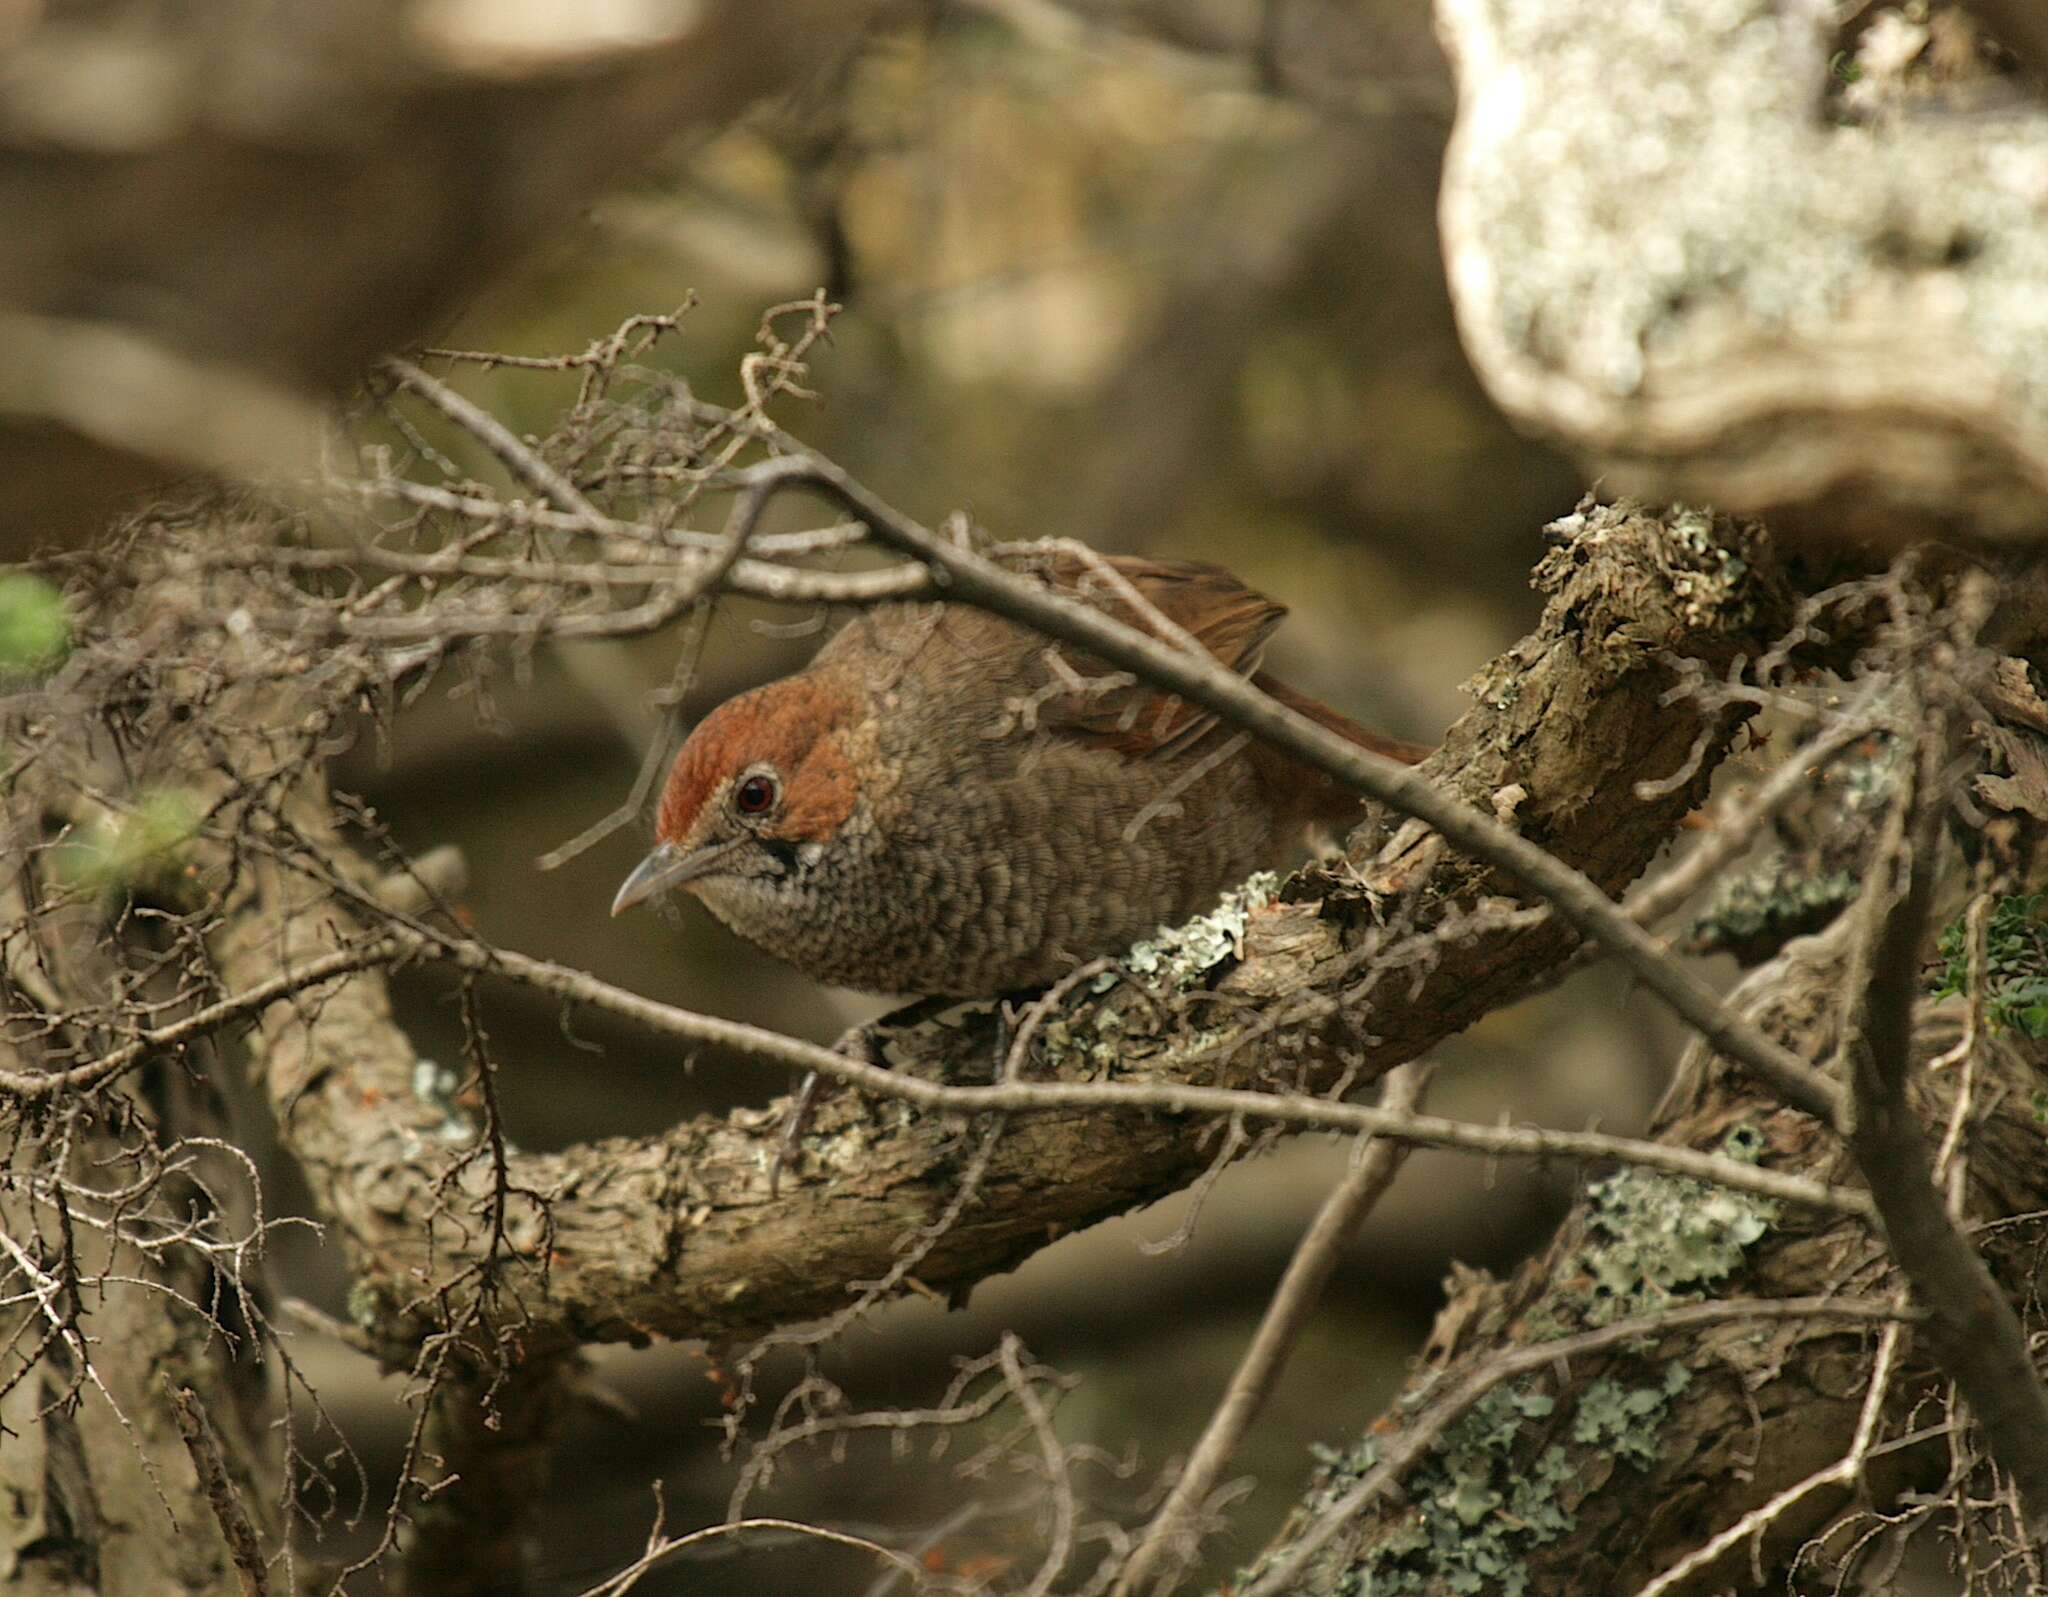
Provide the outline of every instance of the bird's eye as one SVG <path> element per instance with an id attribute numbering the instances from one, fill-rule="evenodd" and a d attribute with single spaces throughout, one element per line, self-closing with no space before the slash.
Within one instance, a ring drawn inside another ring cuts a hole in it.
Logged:
<path id="1" fill-rule="evenodd" d="M 774 807 L 778 793 L 777 785 L 773 777 L 759 772 L 744 778 L 735 789 L 733 800 L 736 810 L 743 816 L 762 816 Z"/>

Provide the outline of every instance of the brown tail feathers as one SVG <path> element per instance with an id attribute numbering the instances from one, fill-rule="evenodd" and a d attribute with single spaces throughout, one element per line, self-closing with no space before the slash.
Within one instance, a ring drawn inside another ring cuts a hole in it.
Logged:
<path id="1" fill-rule="evenodd" d="M 1301 813 L 1305 822 L 1318 821 L 1346 827 L 1356 818 L 1360 796 L 1326 774 L 1302 763 L 1268 744 L 1262 744 L 1256 757 L 1264 776 L 1280 800 Z M 1390 737 L 1366 728 L 1337 711 L 1264 672 L 1253 675 L 1252 683 L 1277 701 L 1369 751 L 1404 764 L 1415 765 L 1435 750 L 1430 746 Z"/>

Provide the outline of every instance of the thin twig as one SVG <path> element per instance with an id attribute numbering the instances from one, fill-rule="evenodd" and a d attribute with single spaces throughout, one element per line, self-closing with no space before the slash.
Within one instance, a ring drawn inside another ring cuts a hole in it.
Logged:
<path id="1" fill-rule="evenodd" d="M 1751 1538 L 1760 1539 L 1770 1526 L 1809 1495 L 1829 1487 L 1854 1485 L 1867 1464 L 1886 1400 L 1902 1334 L 1901 1324 L 1884 1327 L 1851 1446 L 1840 1459 L 1777 1493 L 1686 1554 L 1636 1591 L 1635 1597 L 1662 1597 L 1720 1559 L 1723 1554 Z M 1759 1571 L 1756 1584 L 1765 1584 Z"/>
<path id="2" fill-rule="evenodd" d="M 1053 1522 L 1041 1567 L 1021 1597 L 1048 1597 L 1073 1552 L 1077 1510 L 1065 1450 L 1054 1430 L 1051 1411 L 1039 1397 L 1032 1372 L 1024 1368 L 1022 1343 L 1013 1331 L 1004 1332 L 998 1354 L 1005 1387 L 1015 1399 L 1040 1450 L 1053 1510 Z"/>
<path id="3" fill-rule="evenodd" d="M 210 1432 L 195 1392 L 164 1377 L 170 1412 L 195 1468 L 202 1491 L 213 1510 L 241 1582 L 244 1597 L 267 1597 L 269 1583 L 260 1540 L 229 1478 L 218 1445 Z"/>
<path id="4" fill-rule="evenodd" d="M 1784 761 L 1736 813 L 1724 818 L 1683 857 L 1662 874 L 1638 886 L 1623 900 L 1622 911 L 1645 928 L 1662 920 L 1749 846 L 1760 827 L 1806 788 L 1813 775 L 1837 755 L 1873 730 L 1868 720 L 1891 684 L 1881 680 L 1870 682 L 1842 714 Z"/>
<path id="5" fill-rule="evenodd" d="M 772 1533 L 813 1540 L 862 1551 L 884 1561 L 911 1578 L 919 1589 L 931 1583 L 930 1573 L 912 1559 L 868 1538 L 802 1521 L 768 1517 L 759 1517 L 711 1525 L 679 1536 L 650 1538 L 649 1546 L 635 1562 L 582 1593 L 579 1597 L 625 1597 L 643 1576 L 675 1554 L 715 1540 Z"/>
<path id="6" fill-rule="evenodd" d="M 1870 1214 L 1869 1194 L 1693 1150 L 1599 1133 L 1479 1124 L 1430 1116 L 1406 1116 L 1367 1106 L 1334 1103 L 1311 1097 L 1171 1083 L 1083 1082 L 1012 1082 L 983 1086 L 948 1084 L 885 1069 L 757 1026 L 676 1008 L 614 986 L 580 970 L 481 944 L 432 928 L 406 928 L 424 954 L 462 967 L 490 971 L 626 1018 L 662 1035 L 718 1046 L 805 1072 L 810 1070 L 868 1092 L 944 1112 L 970 1114 L 998 1112 L 1041 1113 L 1072 1108 L 1233 1115 L 1302 1127 L 1381 1135 L 1422 1146 L 1439 1146 L 1495 1156 L 1591 1160 L 1615 1159 L 1840 1214 Z"/>
<path id="7" fill-rule="evenodd" d="M 1408 1150 L 1388 1139 L 1372 1139 L 1355 1156 L 1351 1167 L 1324 1202 L 1297 1247 L 1230 1382 L 1172 1490 L 1151 1521 L 1113 1588 L 1114 1597 L 1130 1597 L 1156 1572 L 1155 1597 L 1164 1597 L 1192 1561 L 1198 1544 L 1200 1512 L 1273 1389 L 1353 1233 L 1394 1180 Z M 1418 1060 L 1399 1067 L 1385 1076 L 1381 1108 L 1396 1114 L 1413 1113 L 1427 1084 L 1431 1067 Z"/>
<path id="8" fill-rule="evenodd" d="M 498 419 L 412 363 L 393 356 L 381 363 L 384 370 L 449 420 L 485 446 L 514 476 L 539 492 L 557 509 L 575 518 L 580 530 L 601 532 L 608 520 L 573 483 L 552 467 Z"/>
<path id="9" fill-rule="evenodd" d="M 275 1001 L 336 978 L 392 962 L 404 956 L 406 946 L 402 941 L 378 938 L 351 948 L 341 949 L 281 972 L 235 995 L 206 1006 L 177 1021 L 145 1031 L 96 1060 L 58 1071 L 40 1073 L 0 1070 L 0 1093 L 31 1101 L 91 1089 L 161 1053 L 206 1036 L 238 1020 L 255 1015 Z"/>

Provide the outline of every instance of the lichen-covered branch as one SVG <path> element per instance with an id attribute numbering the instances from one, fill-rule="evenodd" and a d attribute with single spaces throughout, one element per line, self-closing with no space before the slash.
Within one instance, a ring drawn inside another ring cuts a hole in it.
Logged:
<path id="1" fill-rule="evenodd" d="M 1661 1336 L 1595 1360 L 1574 1359 L 1568 1383 L 1536 1375 L 1497 1390 L 1409 1470 L 1402 1496 L 1380 1500 L 1310 1559 L 1300 1592 L 1359 1590 L 1435 1593 L 1474 1589 L 1632 1591 L 1725 1525 L 1850 1452 L 1863 1406 L 1872 1330 L 1812 1319 L 1764 1327 L 1735 1324 Z M 1898 1281 L 1880 1241 L 1862 1220 L 1829 1221 L 1658 1175 L 1627 1171 L 1589 1186 L 1550 1248 L 1503 1283 L 1469 1276 L 1457 1284 L 1412 1389 L 1445 1390 L 1507 1353 L 1676 1301 L 1794 1296 L 1823 1281 L 1839 1293 L 1882 1297 Z M 1658 1117 L 1658 1135 L 1689 1146 L 1732 1149 L 1776 1167 L 1821 1175 L 1847 1169 L 1848 1153 L 1809 1122 L 1760 1097 L 1703 1047 L 1693 1046 Z M 1979 1223 L 2038 1211 L 2048 1193 L 2048 1155 L 2031 1110 L 2032 1065 L 2023 1048 L 1980 1039 L 1979 1088 L 1996 1106 L 1973 1138 L 1966 1218 Z M 1822 937 L 1799 940 L 1746 981 L 1739 995 L 1759 1021 L 1804 1052 L 1831 1047 L 1850 929 L 1840 924 Z M 1399 1439 L 1370 1437 L 1328 1471 L 1267 1557 L 1277 1562 Z M 1770 1570 L 1849 1501 L 1845 1484 L 1803 1496 L 1759 1530 L 1757 1558 Z M 1891 1450 L 1867 1463 L 1871 1491 L 1881 1502 L 1902 1484 L 1939 1485 L 1949 1456 L 1943 1445 Z M 1942 1381 L 1925 1346 L 1908 1355 L 1884 1413 L 1895 1424 Z M 1987 1250 L 2008 1290 L 2025 1274 L 2032 1243 L 2008 1229 Z M 1954 1043 L 1960 1018 L 1950 1010 L 1923 1013 L 1915 1050 L 1923 1061 Z M 1951 1080 L 1917 1075 L 1913 1109 L 1930 1120 L 1946 1110 Z M 1750 1551 L 1745 1542 L 1697 1578 L 1739 1580 Z M 1846 1556 L 1851 1535 L 1816 1550 L 1815 1557 Z"/>

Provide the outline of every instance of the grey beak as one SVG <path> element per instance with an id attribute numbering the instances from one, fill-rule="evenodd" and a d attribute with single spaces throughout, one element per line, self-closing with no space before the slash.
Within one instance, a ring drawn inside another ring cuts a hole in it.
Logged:
<path id="1" fill-rule="evenodd" d="M 660 843 L 629 875 L 618 890 L 611 908 L 611 915 L 616 916 L 656 894 L 706 874 L 735 844 L 729 841 L 685 853 L 672 843 Z"/>

